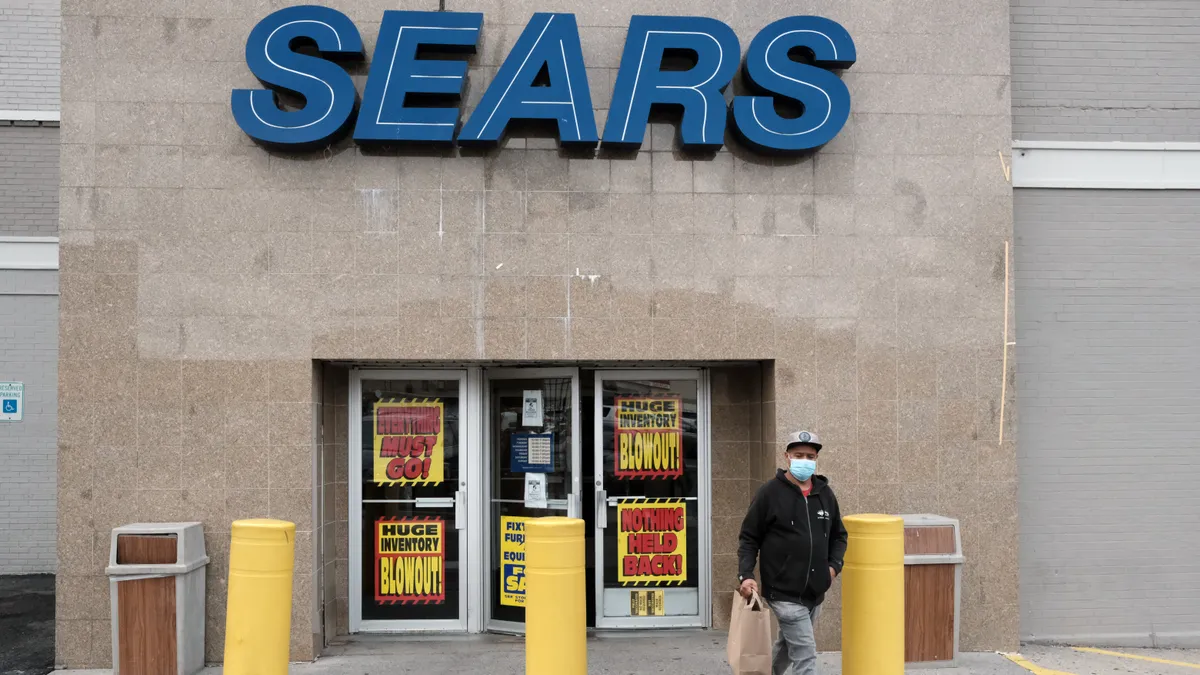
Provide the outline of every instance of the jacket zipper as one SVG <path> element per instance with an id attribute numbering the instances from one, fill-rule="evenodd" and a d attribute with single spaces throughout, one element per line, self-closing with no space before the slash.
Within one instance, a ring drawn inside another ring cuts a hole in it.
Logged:
<path id="1" fill-rule="evenodd" d="M 802 597 L 807 588 L 810 579 L 812 562 L 813 538 L 808 503 L 808 497 L 803 494 L 803 489 L 801 491 L 805 506 L 805 521 L 810 540 L 809 545 L 808 565 L 806 567 L 806 577 L 805 582 L 800 591 Z"/>

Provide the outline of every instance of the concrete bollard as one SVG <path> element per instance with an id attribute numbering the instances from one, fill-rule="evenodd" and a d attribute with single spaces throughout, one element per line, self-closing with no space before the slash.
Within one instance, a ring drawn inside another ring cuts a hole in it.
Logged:
<path id="1" fill-rule="evenodd" d="M 287 675 L 289 658 L 295 535 L 295 523 L 265 519 L 238 520 L 232 524 L 224 660 L 224 675 Z"/>
<path id="2" fill-rule="evenodd" d="M 903 519 L 897 516 L 868 514 L 845 517 L 843 521 L 850 537 L 842 577 L 842 675 L 904 675 L 904 562 Z"/>
<path id="3" fill-rule="evenodd" d="M 526 675 L 587 675 L 586 634 L 586 591 L 584 521 L 578 519 L 549 517 L 529 520 L 526 525 Z"/>

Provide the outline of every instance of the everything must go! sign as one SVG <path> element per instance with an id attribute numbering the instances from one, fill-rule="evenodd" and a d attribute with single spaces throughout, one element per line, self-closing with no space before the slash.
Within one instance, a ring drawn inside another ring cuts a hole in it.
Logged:
<path id="1" fill-rule="evenodd" d="M 279 151 L 321 148 L 351 133 L 358 145 L 447 144 L 489 146 L 499 143 L 513 120 L 542 120 L 554 126 L 563 145 L 634 150 L 643 145 L 651 109 L 664 104 L 682 109 L 679 130 L 683 147 L 714 151 L 723 146 L 728 120 L 741 140 L 758 152 L 795 153 L 817 149 L 837 136 L 850 114 L 850 93 L 833 70 L 850 68 L 857 60 L 854 41 L 838 22 L 818 16 L 790 16 L 768 24 L 752 39 L 743 59 L 739 38 L 727 23 L 707 17 L 635 15 L 631 18 L 602 137 L 597 126 L 575 15 L 566 13 L 534 13 L 485 91 L 477 107 L 460 127 L 461 108 L 450 104 L 463 95 L 469 64 L 434 54 L 474 53 L 480 41 L 484 15 L 470 12 L 385 11 L 361 101 L 354 82 L 340 62 L 364 60 L 364 44 L 356 25 L 344 14 L 328 7 L 308 5 L 283 8 L 262 19 L 248 36 L 245 52 L 248 67 L 266 88 L 232 90 L 232 114 L 240 128 L 256 142 Z M 724 92 L 740 68 L 750 93 L 726 101 Z M 289 92 L 305 99 L 300 109 L 282 109 L 277 93 Z M 778 114 L 775 103 L 785 103 L 801 111 L 795 117 Z M 688 68 L 664 63 L 683 53 Z M 299 44 L 315 45 L 315 50 L 296 51 Z"/>

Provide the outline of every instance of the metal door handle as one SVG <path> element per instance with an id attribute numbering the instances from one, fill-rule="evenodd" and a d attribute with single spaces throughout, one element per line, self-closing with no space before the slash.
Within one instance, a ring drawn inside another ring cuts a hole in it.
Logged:
<path id="1" fill-rule="evenodd" d="M 455 514 L 455 522 L 456 530 L 461 530 L 466 528 L 466 515 L 465 492 L 461 490 L 455 492 L 454 500 Z"/>
<path id="2" fill-rule="evenodd" d="M 456 498 L 418 498 L 414 500 L 416 508 L 422 509 L 429 508 L 447 508 L 455 505 Z"/>
<path id="3" fill-rule="evenodd" d="M 606 491 L 601 489 L 596 492 L 596 525 L 598 529 L 603 530 L 607 528 L 607 495 Z"/>

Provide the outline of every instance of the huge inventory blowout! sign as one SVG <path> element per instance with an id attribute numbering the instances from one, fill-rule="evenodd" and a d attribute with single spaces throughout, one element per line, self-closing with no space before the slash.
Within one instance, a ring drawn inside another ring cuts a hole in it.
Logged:
<path id="1" fill-rule="evenodd" d="M 683 472 L 682 424 L 682 399 L 677 396 L 660 396 L 656 397 L 619 397 L 615 399 L 616 415 L 614 435 L 614 474 L 617 479 L 679 477 Z"/>
<path id="2" fill-rule="evenodd" d="M 618 582 L 623 585 L 662 585 L 681 584 L 687 580 L 687 552 L 686 537 L 687 529 L 686 500 L 648 499 L 619 502 L 617 507 L 618 523 L 617 549 L 618 553 Z"/>
<path id="3" fill-rule="evenodd" d="M 597 127 L 576 17 L 568 13 L 534 13 L 464 124 L 458 104 L 467 80 L 468 63 L 431 54 L 454 52 L 474 53 L 482 37 L 483 13 L 385 10 L 361 102 L 353 78 L 338 62 L 364 60 L 364 42 L 355 24 L 344 13 L 324 6 L 306 5 L 283 8 L 262 19 L 248 36 L 245 52 L 248 67 L 267 89 L 233 89 L 230 105 L 236 122 L 255 142 L 281 149 L 322 148 L 351 132 L 360 145 L 420 143 L 496 145 L 515 120 L 542 120 L 554 127 L 562 144 L 636 149 L 642 145 L 652 109 L 664 106 L 680 108 L 679 131 L 682 146 L 716 151 L 723 145 L 728 122 L 747 145 L 759 151 L 793 153 L 816 149 L 836 137 L 850 114 L 850 93 L 834 70 L 850 68 L 856 61 L 856 48 L 848 32 L 837 22 L 817 16 L 790 16 L 767 25 L 751 40 L 743 62 L 741 41 L 728 24 L 705 16 L 631 16 L 602 138 Z M 749 92 L 726 101 L 725 91 L 740 68 Z M 276 98 L 280 91 L 303 97 L 302 107 L 284 109 Z M 683 69 L 671 59 L 675 52 L 695 55 Z M 777 113 L 777 102 L 789 103 L 799 114 Z M 295 50 L 299 42 L 314 46 L 316 52 Z M 793 52 L 809 55 L 807 62 L 792 59 Z"/>
<path id="4" fill-rule="evenodd" d="M 374 435 L 374 481 L 379 484 L 394 485 L 440 484 L 444 478 L 444 404 L 440 399 L 390 399 L 374 403 Z"/>
<path id="5" fill-rule="evenodd" d="M 381 604 L 442 604 L 445 600 L 445 522 L 439 518 L 388 518 L 377 520 L 375 524 L 375 601 Z"/>
<path id="6" fill-rule="evenodd" d="M 500 542 L 501 560 L 501 605 L 521 607 L 525 606 L 526 577 L 525 572 L 525 524 L 528 518 L 505 516 L 500 516 L 502 541 Z"/>

